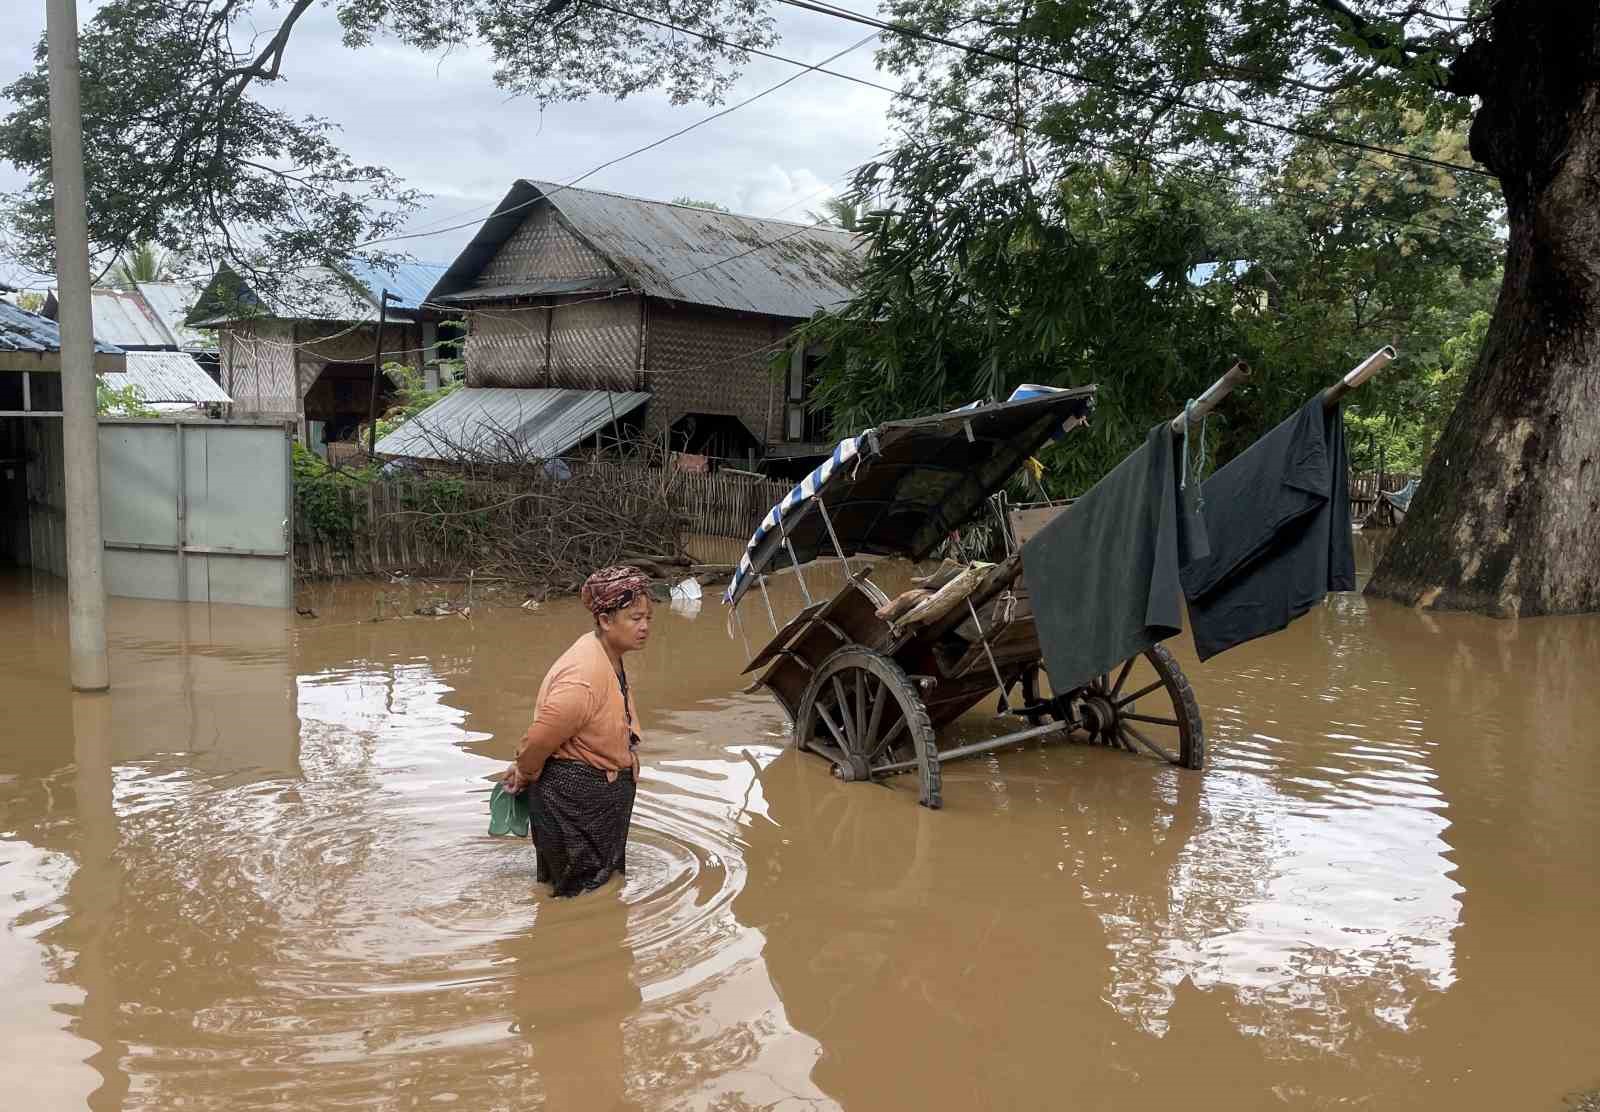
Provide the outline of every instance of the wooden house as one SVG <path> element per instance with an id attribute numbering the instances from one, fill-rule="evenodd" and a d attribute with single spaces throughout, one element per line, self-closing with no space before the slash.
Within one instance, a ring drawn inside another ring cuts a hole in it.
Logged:
<path id="1" fill-rule="evenodd" d="M 407 263 L 388 271 L 358 260 L 335 266 L 308 268 L 269 295 L 225 267 L 208 285 L 188 317 L 190 326 L 216 330 L 222 386 L 233 399 L 233 416 L 287 417 L 298 421 L 302 441 L 315 448 L 332 441 L 350 439 L 369 413 L 381 294 L 391 293 L 382 340 L 383 362 L 405 363 L 425 374 L 436 365 L 437 329 L 422 305 L 428 290 L 445 271 L 441 264 Z M 380 375 L 378 406 L 380 414 L 393 397 L 394 385 Z"/>
<path id="2" fill-rule="evenodd" d="M 842 231 L 521 179 L 426 296 L 428 305 L 466 317 L 466 386 L 418 417 L 451 444 L 471 439 L 476 422 L 514 427 L 544 454 L 560 454 L 599 430 L 626 421 L 679 452 L 748 463 L 806 458 L 832 449 L 811 407 L 806 353 L 793 352 L 787 374 L 772 371 L 797 324 L 850 298 L 860 254 L 853 235 Z M 378 445 L 381 454 L 437 459 L 439 439 L 404 426 Z"/>

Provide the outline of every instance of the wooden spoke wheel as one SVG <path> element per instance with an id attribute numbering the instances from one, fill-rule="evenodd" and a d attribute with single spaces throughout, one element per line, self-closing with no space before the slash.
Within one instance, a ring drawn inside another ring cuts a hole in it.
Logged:
<path id="1" fill-rule="evenodd" d="M 1204 761 L 1204 726 L 1193 690 L 1173 655 L 1163 646 L 1157 644 L 1070 694 L 1077 708 L 1076 718 L 1091 742 L 1145 752 L 1185 769 L 1202 769 Z"/>
<path id="2" fill-rule="evenodd" d="M 915 768 L 920 778 L 920 802 L 933 809 L 941 806 L 941 776 L 933 727 L 916 685 L 890 657 L 859 647 L 844 647 L 826 658 L 815 672 L 801 700 L 795 728 L 796 745 L 826 757 L 833 765 L 835 774 L 846 780 L 869 780 Z"/>

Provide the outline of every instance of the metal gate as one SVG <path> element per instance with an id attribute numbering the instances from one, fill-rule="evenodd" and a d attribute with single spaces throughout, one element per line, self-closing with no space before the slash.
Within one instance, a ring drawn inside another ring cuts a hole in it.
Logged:
<path id="1" fill-rule="evenodd" d="M 291 423 L 279 421 L 203 421 L 168 419 L 101 419 L 99 433 L 105 583 L 107 594 L 168 600 L 288 607 L 293 601 Z"/>

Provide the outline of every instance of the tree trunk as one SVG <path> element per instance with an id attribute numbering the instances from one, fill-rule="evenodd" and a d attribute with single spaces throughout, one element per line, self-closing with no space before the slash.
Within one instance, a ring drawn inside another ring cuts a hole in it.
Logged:
<path id="1" fill-rule="evenodd" d="M 1600 610 L 1600 10 L 1593 0 L 1500 0 L 1488 36 L 1465 52 L 1452 71 L 1450 91 L 1483 98 L 1470 134 L 1472 154 L 1500 177 L 1508 209 L 1509 237 L 1503 284 L 1482 352 L 1424 474 L 1415 502 L 1367 588 L 1368 593 L 1417 605 L 1513 616 Z"/>

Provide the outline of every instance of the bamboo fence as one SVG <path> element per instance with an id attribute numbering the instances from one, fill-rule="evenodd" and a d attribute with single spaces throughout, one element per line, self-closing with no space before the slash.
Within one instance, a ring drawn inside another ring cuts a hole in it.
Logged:
<path id="1" fill-rule="evenodd" d="M 472 566 L 476 556 L 471 530 L 430 526 L 429 510 L 438 500 L 437 480 L 406 476 L 337 488 L 338 518 L 355 526 L 335 534 L 312 527 L 310 515 L 298 503 L 295 518 L 295 568 L 304 577 L 338 577 L 402 571 L 420 575 L 450 574 Z M 626 464 L 587 462 L 573 466 L 586 477 L 612 481 L 617 489 L 639 490 L 644 479 L 656 499 L 678 517 L 683 533 L 741 541 L 749 537 L 770 508 L 792 489 L 792 483 L 724 473 L 705 475 Z M 505 485 L 460 479 L 455 504 L 470 510 L 505 500 Z M 533 488 L 525 492 L 531 504 L 527 512 L 538 516 L 540 492 Z"/>
<path id="2" fill-rule="evenodd" d="M 1349 498 L 1352 521 L 1363 521 L 1376 505 L 1379 491 L 1392 492 L 1402 489 L 1413 476 L 1405 473 L 1377 472 L 1351 473 L 1349 480 Z"/>

